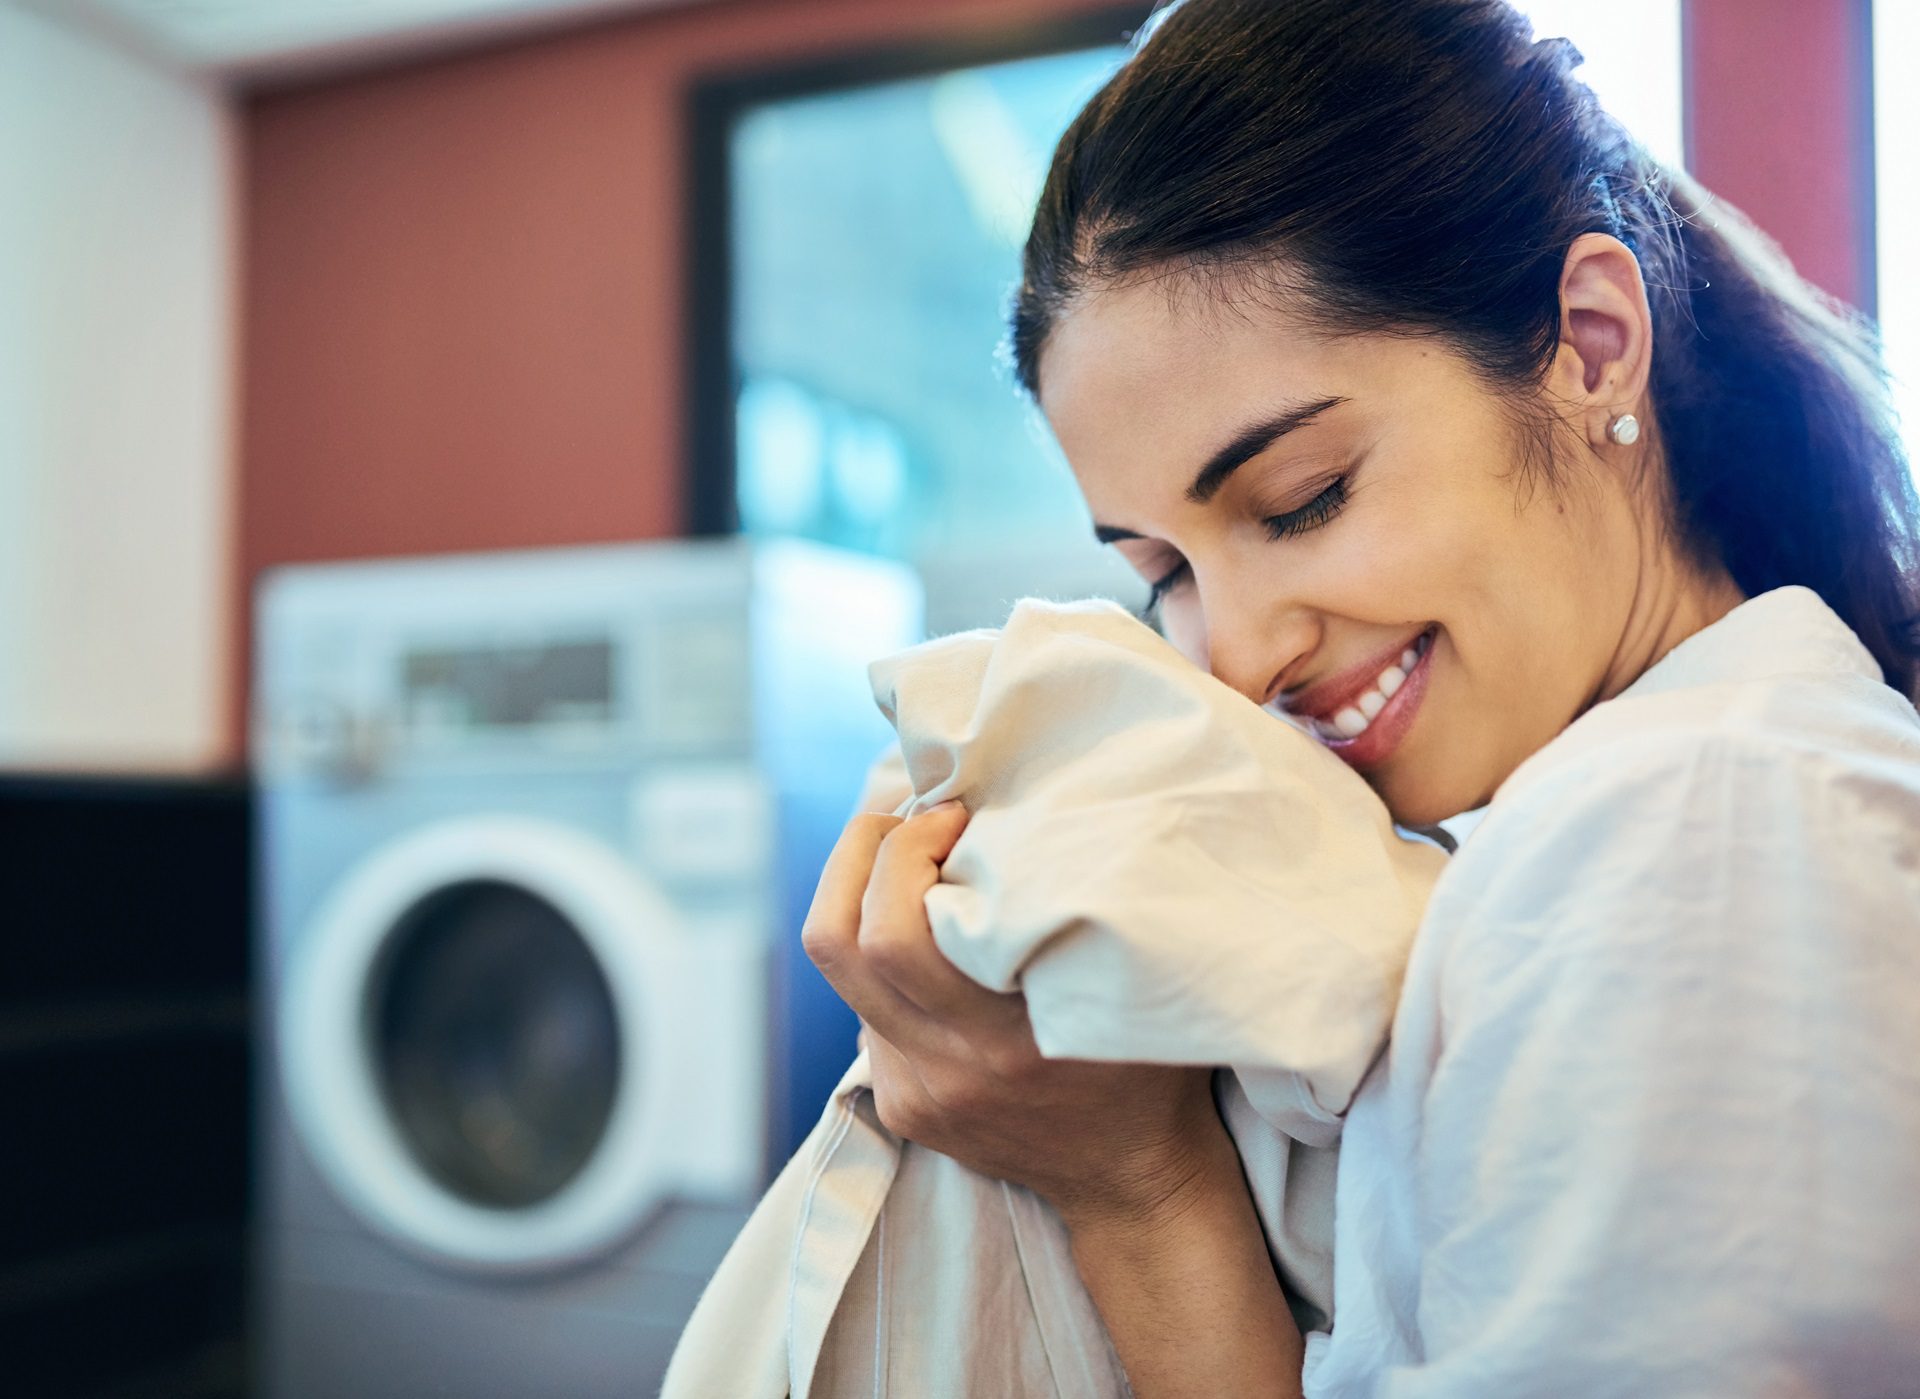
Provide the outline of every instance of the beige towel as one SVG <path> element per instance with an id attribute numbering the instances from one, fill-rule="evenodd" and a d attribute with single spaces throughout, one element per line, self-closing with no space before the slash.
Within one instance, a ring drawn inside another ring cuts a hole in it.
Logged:
<path id="1" fill-rule="evenodd" d="M 960 633 L 877 662 L 869 669 L 876 699 L 895 725 L 914 794 L 903 813 L 958 796 L 972 815 L 926 904 L 941 951 L 983 985 L 1025 993 L 1038 1044 L 1051 1057 L 1223 1065 L 1215 1094 L 1241 1154 L 1271 1251 L 1303 1323 L 1322 1326 L 1330 1312 L 1334 1146 L 1345 1109 L 1385 1039 L 1412 934 L 1445 858 L 1432 845 L 1400 837 L 1372 790 L 1317 742 L 1194 667 L 1133 615 L 1107 602 L 1056 604 L 1025 600 L 1002 630 Z M 926 1399 L 1002 1394 L 1118 1399 L 1127 1388 L 1050 1209 L 1033 1196 L 890 1136 L 874 1116 L 864 1056 L 843 1080 L 818 1127 L 770 1192 L 701 1301 L 667 1376 L 667 1399 L 833 1399 L 888 1394 Z"/>

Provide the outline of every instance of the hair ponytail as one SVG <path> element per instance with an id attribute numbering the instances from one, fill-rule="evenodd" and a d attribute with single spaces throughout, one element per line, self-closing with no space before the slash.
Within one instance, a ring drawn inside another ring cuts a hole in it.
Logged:
<path id="1" fill-rule="evenodd" d="M 1860 313 L 1825 295 L 1796 273 L 1779 248 L 1741 213 L 1713 197 L 1684 172 L 1666 170 L 1679 275 L 1651 292 L 1657 303 L 1652 395 L 1667 448 L 1672 487 L 1684 537 L 1722 563 L 1749 596 L 1793 582 L 1813 588 L 1853 627 L 1896 689 L 1913 696 L 1920 664 L 1920 605 L 1913 592 L 1920 561 L 1913 480 L 1894 422 L 1874 327 Z"/>
<path id="2" fill-rule="evenodd" d="M 1679 537 L 1702 558 L 1719 561 L 1748 595 L 1792 583 L 1812 587 L 1860 637 L 1895 687 L 1912 696 L 1920 684 L 1920 509 L 1894 422 L 1872 325 L 1805 282 L 1749 219 L 1646 154 L 1573 74 L 1581 55 L 1563 39 L 1532 43 L 1527 21 L 1501 0 L 1185 0 L 1150 24 L 1132 57 L 1069 126 L 1055 153 L 1028 243 L 1009 339 L 1019 381 L 1037 395 L 1041 354 L 1053 324 L 1081 291 L 1156 268 L 1254 272 L 1286 259 L 1289 303 L 1327 327 L 1351 332 L 1425 330 L 1449 341 L 1488 382 L 1522 399 L 1542 385 L 1559 341 L 1559 280 L 1568 246 L 1585 231 L 1612 232 L 1639 257 L 1655 326 L 1650 403 L 1666 447 Z"/>

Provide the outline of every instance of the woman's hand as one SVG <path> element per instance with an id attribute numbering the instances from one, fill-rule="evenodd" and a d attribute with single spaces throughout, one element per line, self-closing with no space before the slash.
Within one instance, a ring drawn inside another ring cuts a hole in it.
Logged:
<path id="1" fill-rule="evenodd" d="M 1152 1215 L 1232 1150 L 1213 1104 L 1208 1069 L 1043 1059 L 1037 1050 L 1022 995 L 990 992 L 958 971 L 934 945 L 923 900 L 966 824 L 967 812 L 956 802 L 907 818 L 869 813 L 851 820 L 825 867 L 802 936 L 807 953 L 866 1025 L 879 1117 L 888 1129 L 988 1175 L 1027 1186 L 1055 1206 L 1068 1223 Z"/>
<path id="2" fill-rule="evenodd" d="M 934 945 L 923 902 L 967 821 L 958 803 L 908 817 L 868 813 L 850 821 L 824 870 L 802 936 L 809 955 L 866 1024 L 879 1115 L 886 1128 L 985 1174 L 1027 1186 L 1054 1206 L 1069 1229 L 1076 1264 L 1139 1399 L 1298 1399 L 1302 1342 L 1286 1306 L 1231 1142 L 1212 1102 L 1210 1070 L 1043 1059 L 1037 1051 L 1023 996 L 993 993 L 961 974 Z"/>

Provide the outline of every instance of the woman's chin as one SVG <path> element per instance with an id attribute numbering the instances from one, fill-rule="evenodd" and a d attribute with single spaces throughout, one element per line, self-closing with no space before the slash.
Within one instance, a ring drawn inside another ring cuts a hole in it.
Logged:
<path id="1" fill-rule="evenodd" d="M 1411 775 L 1384 771 L 1370 775 L 1370 781 L 1397 825 L 1410 828 L 1430 827 L 1482 804 L 1485 798 L 1462 789 L 1452 790 L 1440 784 L 1420 781 Z"/>

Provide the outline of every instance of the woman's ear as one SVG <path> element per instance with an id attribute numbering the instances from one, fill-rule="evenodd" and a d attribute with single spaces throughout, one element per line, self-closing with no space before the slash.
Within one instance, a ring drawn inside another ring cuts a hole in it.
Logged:
<path id="1" fill-rule="evenodd" d="M 1605 233 L 1582 233 L 1569 247 L 1560 279 L 1560 342 L 1548 384 L 1588 442 L 1597 447 L 1607 441 L 1607 427 L 1617 416 L 1630 413 L 1646 419 L 1645 393 L 1651 365 L 1652 339 L 1651 317 L 1637 259 L 1621 241 Z"/>

